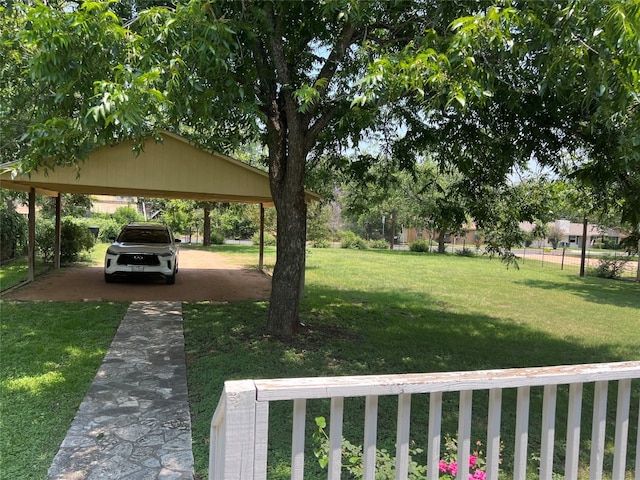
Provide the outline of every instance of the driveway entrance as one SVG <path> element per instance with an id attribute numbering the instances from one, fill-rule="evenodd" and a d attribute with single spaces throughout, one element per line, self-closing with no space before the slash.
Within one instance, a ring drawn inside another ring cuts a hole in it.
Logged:
<path id="1" fill-rule="evenodd" d="M 104 282 L 103 266 L 65 268 L 37 277 L 35 281 L 2 296 L 3 299 L 57 301 L 211 301 L 268 300 L 271 287 L 271 278 L 257 270 L 247 269 L 240 265 L 229 263 L 221 254 L 181 248 L 179 260 L 179 270 L 175 285 L 169 285 L 151 280 L 129 280 L 108 284 Z"/>

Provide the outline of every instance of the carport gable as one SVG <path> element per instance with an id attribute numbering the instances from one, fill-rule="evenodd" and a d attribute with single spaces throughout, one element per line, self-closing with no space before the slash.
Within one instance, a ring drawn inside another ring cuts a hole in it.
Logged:
<path id="1" fill-rule="evenodd" d="M 168 132 L 161 132 L 162 142 L 147 140 L 142 151 L 138 155 L 134 152 L 133 143 L 128 141 L 109 147 L 103 147 L 93 152 L 83 163 L 76 167 L 57 167 L 47 172 L 39 171 L 12 177 L 10 172 L 3 173 L 1 180 L 2 189 L 28 190 L 32 187 L 44 193 L 54 192 L 135 196 L 155 198 L 178 198 L 211 201 L 272 204 L 267 173 L 227 156 L 197 148 L 181 137 Z M 318 196 L 307 192 L 312 200 Z"/>

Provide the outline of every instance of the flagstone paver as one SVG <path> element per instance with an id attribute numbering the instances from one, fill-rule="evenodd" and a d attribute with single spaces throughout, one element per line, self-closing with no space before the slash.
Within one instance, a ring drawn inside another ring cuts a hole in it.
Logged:
<path id="1" fill-rule="evenodd" d="M 191 428 L 187 389 L 181 302 L 133 302 L 130 307 L 117 332 L 110 348 L 60 448 L 48 473 L 48 480 L 193 480 L 193 458 L 191 444 Z"/>

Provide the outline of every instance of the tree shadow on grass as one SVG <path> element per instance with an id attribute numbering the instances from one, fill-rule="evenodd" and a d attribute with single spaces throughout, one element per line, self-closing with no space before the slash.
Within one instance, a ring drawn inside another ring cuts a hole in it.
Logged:
<path id="1" fill-rule="evenodd" d="M 638 309 L 638 317 L 640 320 L 640 284 L 633 282 L 629 282 L 591 277 L 573 277 L 569 278 L 564 278 L 560 281 L 526 279 L 517 281 L 515 283 L 536 288 L 551 290 L 562 291 L 575 295 L 588 301 L 600 304 L 608 304 L 623 307 L 629 307 Z"/>
<path id="2" fill-rule="evenodd" d="M 213 307 L 206 304 L 185 305 L 185 332 L 189 362 L 189 386 L 194 426 L 194 450 L 197 468 L 205 469 L 209 422 L 225 380 L 232 379 L 415 373 L 623 361 L 638 357 L 639 350 L 629 346 L 626 350 L 618 345 L 596 345 L 560 338 L 510 319 L 449 311 L 447 305 L 425 295 L 422 302 L 416 302 L 413 294 L 337 290 L 309 285 L 300 315 L 305 326 L 296 338 L 284 341 L 264 334 L 267 312 L 267 303 L 240 303 Z M 290 459 L 291 406 L 288 401 L 270 407 L 270 478 L 287 478 Z M 390 397 L 380 399 L 378 432 L 380 445 L 394 451 L 396 411 L 397 399 Z M 415 395 L 412 401 L 412 436 L 418 446 L 425 447 L 428 418 L 428 395 Z M 350 399 L 345 410 L 345 436 L 356 444 L 362 443 L 363 399 Z M 507 472 L 511 461 L 507 457 L 512 454 L 515 419 L 515 391 L 506 392 L 503 401 L 503 431 Z M 542 396 L 541 388 L 532 391 L 530 453 L 534 457 L 539 452 Z M 568 391 L 560 389 L 558 398 L 557 463 L 562 466 L 565 434 Z M 474 437 L 484 441 L 488 400 L 486 392 L 474 394 Z M 457 396 L 447 393 L 442 432 L 455 435 L 457 427 Z M 307 435 L 312 435 L 315 416 L 329 417 L 328 400 L 307 402 Z M 308 438 L 306 478 L 316 478 L 313 445 Z M 583 431 L 590 435 L 591 393 L 585 392 Z M 637 405 L 640 387 L 636 381 L 633 394 L 633 405 Z M 612 442 L 613 430 L 607 429 L 608 441 Z M 632 430 L 629 438 L 636 438 Z"/>

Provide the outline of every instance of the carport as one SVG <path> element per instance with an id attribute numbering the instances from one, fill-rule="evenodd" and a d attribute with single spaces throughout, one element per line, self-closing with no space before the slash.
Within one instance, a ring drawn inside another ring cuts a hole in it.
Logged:
<path id="1" fill-rule="evenodd" d="M 13 173 L 11 164 L 2 165 L 0 188 L 29 192 L 29 281 L 33 280 L 35 269 L 35 193 L 56 197 L 56 224 L 55 269 L 60 267 L 60 199 L 62 193 L 103 195 L 139 196 L 153 198 L 188 199 L 200 201 L 256 203 L 261 205 L 260 246 L 259 270 L 263 268 L 264 207 L 273 205 L 267 173 L 228 156 L 198 148 L 182 137 L 163 130 L 160 143 L 148 138 L 141 153 L 135 152 L 133 141 L 126 141 L 116 145 L 101 147 L 90 154 L 84 162 L 76 166 L 52 166 L 46 169 L 46 161 L 39 170 L 23 174 Z M 307 201 L 320 200 L 319 195 L 306 191 Z"/>

